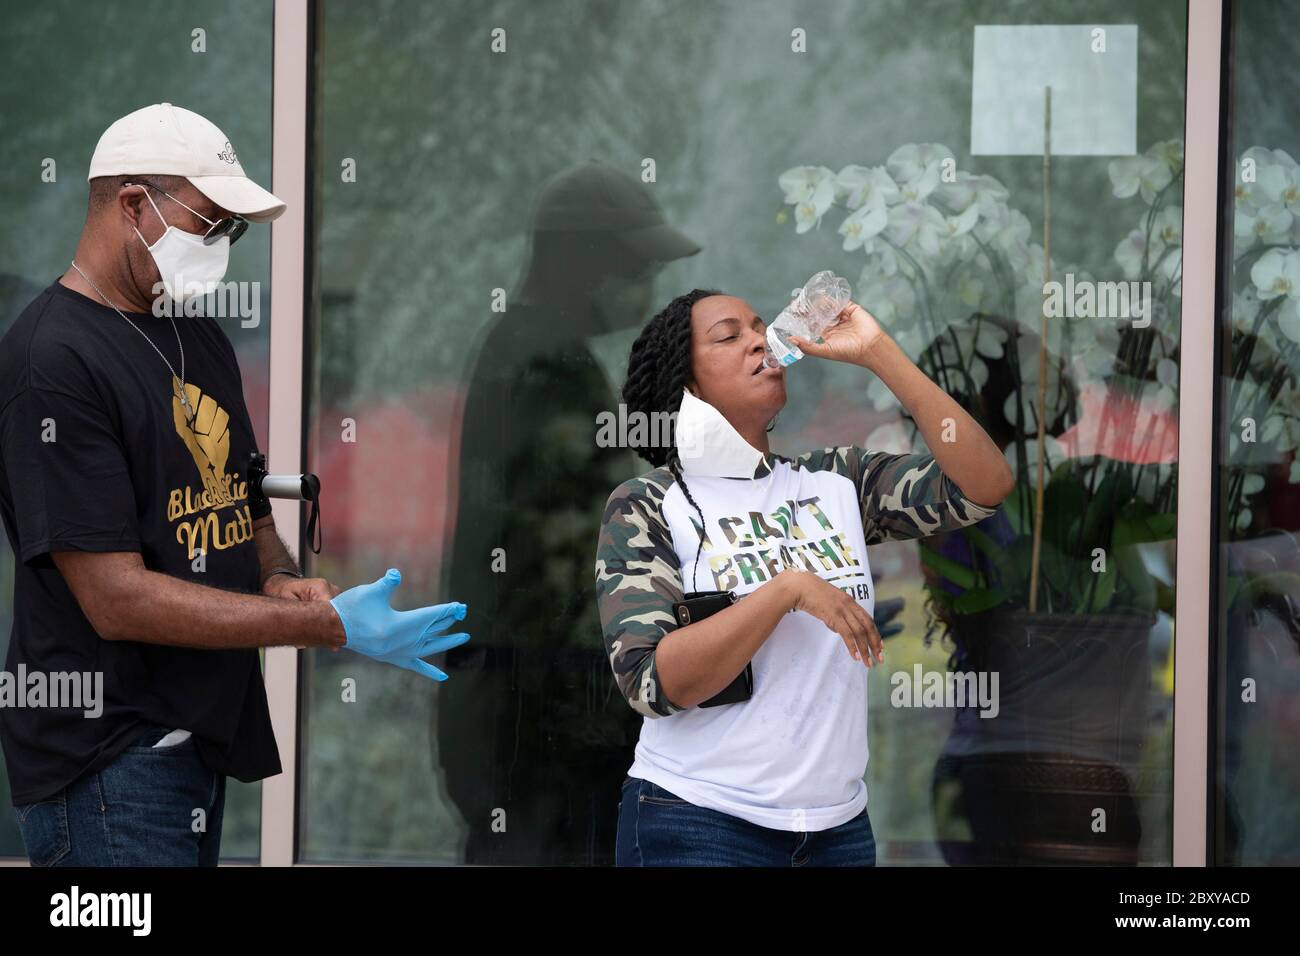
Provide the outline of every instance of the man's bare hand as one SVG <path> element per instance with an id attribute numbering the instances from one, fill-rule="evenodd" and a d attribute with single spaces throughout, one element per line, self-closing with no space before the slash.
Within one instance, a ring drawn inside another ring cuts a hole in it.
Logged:
<path id="1" fill-rule="evenodd" d="M 307 601 L 318 600 L 328 601 L 340 593 L 340 589 L 323 578 L 299 578 L 286 574 L 275 574 L 268 579 L 263 588 L 263 593 L 269 596 Z"/>

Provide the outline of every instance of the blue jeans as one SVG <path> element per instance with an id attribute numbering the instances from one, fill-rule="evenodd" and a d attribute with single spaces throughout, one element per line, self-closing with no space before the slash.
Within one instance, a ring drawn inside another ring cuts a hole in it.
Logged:
<path id="1" fill-rule="evenodd" d="M 629 777 L 623 783 L 616 848 L 616 866 L 874 866 L 876 854 L 874 836 L 865 807 L 857 817 L 831 829 L 813 832 L 792 832 L 763 827 L 722 812 L 694 805 L 650 781 Z"/>
<path id="2" fill-rule="evenodd" d="M 151 748 L 172 729 L 155 725 L 126 748 L 114 761 L 97 773 L 87 774 L 49 798 L 15 808 L 28 857 L 33 866 L 87 867 L 112 866 L 214 866 L 218 863 L 226 779 L 206 767 L 198 755 L 193 738 L 162 748 Z"/>

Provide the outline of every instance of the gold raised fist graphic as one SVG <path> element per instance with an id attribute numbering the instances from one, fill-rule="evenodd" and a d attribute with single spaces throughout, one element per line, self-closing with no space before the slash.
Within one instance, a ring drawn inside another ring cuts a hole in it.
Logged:
<path id="1" fill-rule="evenodd" d="M 189 450 L 201 475 L 205 490 L 210 494 L 214 506 L 220 507 L 233 501 L 225 484 L 226 468 L 230 448 L 229 415 L 209 396 L 204 395 L 200 389 L 188 382 L 184 387 L 184 401 L 182 401 L 179 381 L 173 379 L 173 414 L 176 431 Z"/>

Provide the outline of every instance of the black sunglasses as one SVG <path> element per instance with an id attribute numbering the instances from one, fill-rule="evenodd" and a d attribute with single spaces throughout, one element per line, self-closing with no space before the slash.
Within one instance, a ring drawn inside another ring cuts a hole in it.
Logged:
<path id="1" fill-rule="evenodd" d="M 248 227 L 249 221 L 241 216 L 236 215 L 215 221 L 209 219 L 171 195 L 155 184 L 143 181 L 124 182 L 123 186 L 147 186 L 156 190 L 174 201 L 211 226 L 201 239 L 205 245 L 211 245 L 225 235 L 229 237 L 229 242 L 232 246 Z"/>

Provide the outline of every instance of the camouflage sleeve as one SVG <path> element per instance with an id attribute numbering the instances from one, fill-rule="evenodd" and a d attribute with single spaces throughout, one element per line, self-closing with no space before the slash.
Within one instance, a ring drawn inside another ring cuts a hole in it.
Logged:
<path id="1" fill-rule="evenodd" d="M 653 719 L 682 711 L 661 692 L 656 663 L 656 645 L 676 625 L 671 606 L 684 594 L 679 562 L 661 506 L 667 486 L 649 476 L 625 482 L 607 500 L 598 542 L 595 569 L 597 603 L 607 652 L 619 690 L 635 711 Z"/>
<path id="2" fill-rule="evenodd" d="M 868 451 L 855 445 L 823 449 L 801 456 L 800 463 L 813 470 L 831 470 L 853 480 L 858 491 L 866 544 L 870 545 L 884 541 L 920 538 L 970 525 L 993 515 L 997 511 L 969 501 L 957 486 L 941 469 L 932 454 L 894 454 Z"/>

